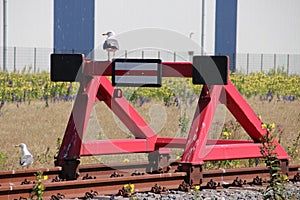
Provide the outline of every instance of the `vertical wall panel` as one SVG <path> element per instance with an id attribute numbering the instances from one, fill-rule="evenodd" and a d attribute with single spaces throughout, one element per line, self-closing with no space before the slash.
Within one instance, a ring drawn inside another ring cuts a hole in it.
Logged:
<path id="1" fill-rule="evenodd" d="M 236 45 L 236 41 L 237 19 L 237 0 L 216 0 L 216 7 L 215 30 L 215 54 L 218 55 L 226 55 L 230 56 L 230 68 L 231 70 L 235 70 L 235 65 Z"/>
<path id="2" fill-rule="evenodd" d="M 87 55 L 94 47 L 94 0 L 54 0 L 54 49 L 56 53 L 83 53 Z"/>

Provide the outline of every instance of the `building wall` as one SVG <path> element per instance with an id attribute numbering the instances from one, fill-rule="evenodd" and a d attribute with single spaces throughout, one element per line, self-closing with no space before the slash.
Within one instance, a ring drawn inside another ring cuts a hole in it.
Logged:
<path id="1" fill-rule="evenodd" d="M 176 0 L 155 1 L 121 0 L 110 1 L 100 0 L 95 0 L 95 14 L 94 47 L 102 43 L 104 39 L 100 34 L 109 29 L 113 29 L 118 33 L 124 32 L 144 26 L 154 26 L 176 31 L 184 35 L 188 36 L 190 32 L 195 32 L 191 39 L 200 44 L 201 30 L 201 0 L 190 0 L 186 1 Z M 284 53 L 295 54 L 300 53 L 300 25 L 300 12 L 297 11 L 300 6 L 300 0 L 244 0 L 238 2 L 237 25 L 237 53 Z M 8 0 L 8 46 L 27 47 L 42 47 L 53 48 L 53 26 L 54 22 L 53 18 L 54 12 L 53 13 L 54 0 Z M 214 21 L 215 1 L 206 0 L 206 18 L 205 47 L 207 53 L 214 53 Z M 0 46 L 2 46 L 2 20 L 0 20 Z M 2 2 L 0 5 L 0 17 L 3 13 Z M 112 16 L 107 14 L 112 12 Z"/>

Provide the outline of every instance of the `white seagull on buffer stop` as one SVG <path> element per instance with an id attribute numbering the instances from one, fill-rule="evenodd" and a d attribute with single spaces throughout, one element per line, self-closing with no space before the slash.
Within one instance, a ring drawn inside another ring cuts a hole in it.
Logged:
<path id="1" fill-rule="evenodd" d="M 29 152 L 27 147 L 26 144 L 22 143 L 18 144 L 20 145 L 16 145 L 16 147 L 20 147 L 22 151 L 22 156 L 20 160 L 20 166 L 24 167 L 27 166 L 27 167 L 33 163 L 34 161 L 33 155 Z"/>
<path id="2" fill-rule="evenodd" d="M 107 32 L 102 34 L 103 36 L 107 36 L 107 37 L 103 44 L 103 50 L 106 50 L 108 53 L 108 60 L 110 60 L 110 52 L 113 52 L 113 58 L 114 56 L 116 51 L 119 50 L 119 46 L 118 42 L 115 37 L 115 35 L 113 31 L 109 31 Z"/>

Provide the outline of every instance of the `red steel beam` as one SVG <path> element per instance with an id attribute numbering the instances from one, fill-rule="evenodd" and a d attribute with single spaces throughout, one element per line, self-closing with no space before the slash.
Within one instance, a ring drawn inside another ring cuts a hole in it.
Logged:
<path id="1" fill-rule="evenodd" d="M 222 88 L 223 86 L 216 85 L 212 86 L 209 91 L 207 86 L 205 85 L 202 90 L 198 103 L 192 124 L 190 130 L 187 141 L 185 149 L 181 161 L 187 163 L 192 163 L 196 164 L 203 163 L 203 158 L 206 156 L 202 153 L 205 153 L 206 144 L 208 137 L 208 135 L 213 118 L 216 108 L 219 103 L 219 98 L 221 94 Z"/>
<path id="2" fill-rule="evenodd" d="M 182 158 L 182 162 L 187 163 L 202 163 L 207 160 L 216 160 L 221 159 L 225 160 L 232 159 L 240 159 L 256 157 L 261 157 L 259 149 L 260 141 L 266 133 L 266 130 L 262 129 L 261 122 L 252 109 L 233 85 L 229 79 L 228 85 L 222 86 L 212 86 L 210 92 L 207 87 L 203 87 L 195 114 Z M 214 141 L 208 139 L 209 130 L 212 122 L 216 107 L 218 103 L 223 103 L 238 121 L 255 143 L 246 142 L 246 141 L 235 143 L 236 141 L 217 141 L 213 144 Z M 277 147 L 275 150 L 280 159 L 289 159 L 290 157 L 284 150 L 280 144 L 275 140 Z"/>
<path id="3" fill-rule="evenodd" d="M 237 120 L 240 124 L 254 141 L 259 142 L 259 140 L 266 132 L 266 130 L 262 129 L 262 123 L 261 121 L 247 102 L 246 102 L 242 96 L 238 91 L 233 85 L 231 81 L 230 82 L 229 80 L 228 85 L 224 86 L 226 92 L 226 96 L 227 100 L 226 105 L 229 110 Z"/>
<path id="4" fill-rule="evenodd" d="M 145 152 L 149 152 L 154 150 L 154 148 L 149 145 L 147 140 L 145 139 L 125 139 L 121 140 L 103 140 L 91 141 L 87 141 L 82 144 L 81 152 L 80 155 L 83 156 L 103 155 L 114 154 L 136 153 Z"/>
<path id="5" fill-rule="evenodd" d="M 206 148 L 207 155 L 204 157 L 204 161 L 224 160 L 243 159 L 257 158 L 261 158 L 263 157 L 261 153 L 260 152 L 260 147 L 263 145 L 260 143 L 246 143 L 242 144 L 232 144 L 212 145 L 207 145 Z M 274 150 L 278 153 L 278 159 L 287 159 L 290 158 L 283 154 L 284 150 L 279 146 Z"/>
<path id="6" fill-rule="evenodd" d="M 82 139 L 88 123 L 89 117 L 95 101 L 100 82 L 99 81 L 99 77 L 96 77 L 87 82 L 83 82 L 81 85 L 74 104 L 72 112 L 69 119 L 61 146 L 59 152 L 58 157 L 58 161 L 65 159 L 75 159 L 79 158 L 80 154 L 80 148 L 82 143 Z"/>
<path id="7" fill-rule="evenodd" d="M 150 127 L 147 123 L 131 105 L 124 97 L 118 98 L 113 98 L 114 88 L 109 80 L 104 76 L 103 75 L 100 79 L 101 84 L 97 95 L 98 99 L 99 99 L 103 100 L 108 107 L 113 111 L 136 138 L 143 139 L 147 139 L 148 143 L 150 149 L 151 147 L 154 151 L 154 145 L 156 141 L 157 136 L 156 134 Z"/>
<path id="8" fill-rule="evenodd" d="M 185 148 L 187 139 L 185 138 L 157 138 L 155 145 L 156 148 L 166 147 L 171 148 Z M 206 143 L 206 145 L 215 145 L 228 144 L 226 145 L 236 144 L 253 143 L 253 141 L 251 140 L 228 140 L 222 139 L 224 140 L 214 139 L 208 139 Z"/>
<path id="9" fill-rule="evenodd" d="M 246 102 L 242 96 L 234 86 L 231 81 L 230 82 L 229 80 L 228 85 L 224 86 L 226 94 L 227 101 L 226 104 L 227 107 L 240 124 L 248 134 L 254 141 L 255 142 L 260 142 L 260 139 L 266 134 L 266 130 L 262 128 L 262 122 L 254 112 L 250 105 Z M 289 159 L 290 157 L 281 146 L 276 139 L 274 139 L 276 146 L 277 144 L 276 152 L 280 158 L 285 159 Z"/>
<path id="10" fill-rule="evenodd" d="M 245 143 L 243 144 L 233 144 L 213 145 L 207 145 L 205 150 L 206 154 L 206 155 L 203 159 L 204 161 L 225 160 L 241 159 L 258 158 L 262 157 L 259 147 L 262 145 L 259 143 Z"/>
<path id="11" fill-rule="evenodd" d="M 162 77 L 184 77 L 189 78 L 187 77 L 192 77 L 192 63 L 190 62 L 162 62 Z M 86 75 L 91 76 L 111 76 L 112 74 L 112 63 L 108 61 L 100 61 L 84 60 L 83 65 L 84 65 L 83 69 L 83 73 Z"/>

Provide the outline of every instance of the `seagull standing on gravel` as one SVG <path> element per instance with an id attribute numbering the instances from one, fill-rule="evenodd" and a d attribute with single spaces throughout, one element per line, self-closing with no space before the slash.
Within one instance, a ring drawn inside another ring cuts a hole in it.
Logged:
<path id="1" fill-rule="evenodd" d="M 119 51 L 119 46 L 118 42 L 115 38 L 114 35 L 115 35 L 113 31 L 109 31 L 107 32 L 102 34 L 103 36 L 107 36 L 106 40 L 104 42 L 103 46 L 103 50 L 106 50 L 108 53 L 108 60 L 110 60 L 110 52 L 113 52 L 113 58 L 115 55 L 115 53 L 118 49 Z"/>
<path id="2" fill-rule="evenodd" d="M 27 167 L 33 163 L 34 161 L 34 159 L 31 153 L 29 152 L 27 147 L 26 144 L 22 143 L 18 144 L 20 145 L 16 145 L 16 147 L 20 147 L 22 151 L 22 156 L 20 160 L 20 166 L 24 167 L 27 166 Z"/>

